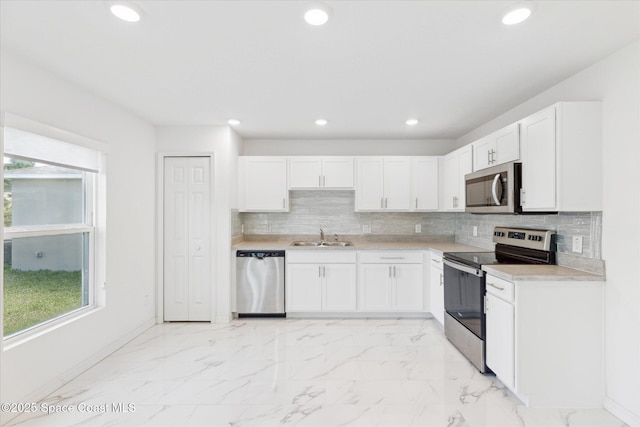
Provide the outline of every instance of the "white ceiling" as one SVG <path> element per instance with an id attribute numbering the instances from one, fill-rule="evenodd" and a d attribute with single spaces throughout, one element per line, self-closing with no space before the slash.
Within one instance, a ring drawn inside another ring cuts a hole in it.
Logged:
<path id="1" fill-rule="evenodd" d="M 640 37 L 640 1 L 538 1 L 532 18 L 519 26 L 509 27 L 500 24 L 500 12 L 514 1 L 326 1 L 333 8 L 333 18 L 323 27 L 309 27 L 302 18 L 308 1 L 201 1 L 138 0 L 146 15 L 139 24 L 124 23 L 111 15 L 104 1 L 32 1 L 0 0 L 1 46 L 129 110 L 156 125 L 224 125 L 231 116 L 243 121 L 237 129 L 244 138 L 457 138 Z M 419 125 L 409 128 L 403 122 L 412 116 L 422 120 Z M 312 122 L 321 116 L 330 122 L 322 129 Z"/>

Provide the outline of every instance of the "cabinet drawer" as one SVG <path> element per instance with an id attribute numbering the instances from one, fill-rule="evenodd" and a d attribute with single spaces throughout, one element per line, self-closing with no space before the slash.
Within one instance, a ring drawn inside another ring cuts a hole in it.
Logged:
<path id="1" fill-rule="evenodd" d="M 506 301 L 510 302 L 514 302 L 514 284 L 508 281 L 491 275 L 486 275 L 486 292 L 496 296 Z"/>
<path id="2" fill-rule="evenodd" d="M 329 250 L 325 251 L 313 250 L 309 251 L 299 250 L 290 250 L 286 252 L 286 263 L 312 263 L 316 264 L 329 263 L 356 263 L 356 251 L 346 250 L 341 250 Z"/>
<path id="3" fill-rule="evenodd" d="M 379 263 L 390 264 L 417 263 L 421 264 L 423 261 L 423 256 L 421 251 L 402 252 L 398 251 L 388 252 L 366 251 L 360 251 L 358 254 L 358 261 L 361 263 Z"/>
<path id="4" fill-rule="evenodd" d="M 430 257 L 431 266 L 436 268 L 443 269 L 442 258 L 442 256 L 434 254 L 431 254 Z"/>

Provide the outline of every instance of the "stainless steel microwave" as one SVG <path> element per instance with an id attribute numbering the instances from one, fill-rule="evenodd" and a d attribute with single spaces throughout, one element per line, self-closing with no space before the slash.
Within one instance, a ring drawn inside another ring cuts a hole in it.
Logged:
<path id="1" fill-rule="evenodd" d="M 521 213 L 520 195 L 521 183 L 521 163 L 512 162 L 488 168 L 465 175 L 465 193 L 466 199 L 465 212 L 476 213 L 510 213 L 517 214 Z"/>

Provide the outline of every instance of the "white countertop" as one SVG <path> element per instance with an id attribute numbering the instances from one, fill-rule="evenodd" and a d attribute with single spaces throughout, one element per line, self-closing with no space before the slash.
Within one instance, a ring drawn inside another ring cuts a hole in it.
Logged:
<path id="1" fill-rule="evenodd" d="M 481 268 L 491 275 L 513 282 L 522 281 L 605 281 L 605 276 L 556 265 L 488 265 Z"/>
<path id="2" fill-rule="evenodd" d="M 291 246 L 291 241 L 243 241 L 233 246 L 233 250 L 315 250 L 313 251 L 322 250 L 338 251 L 349 250 L 349 251 L 358 250 L 430 250 L 441 254 L 445 252 L 490 252 L 493 250 L 468 245 L 451 242 L 354 242 L 354 246 L 336 247 Z"/>
<path id="3" fill-rule="evenodd" d="M 279 240 L 269 241 L 257 240 L 255 241 L 244 241 L 233 245 L 232 250 L 249 250 L 330 251 L 378 250 L 383 251 L 406 250 L 427 250 L 435 252 L 441 255 L 445 252 L 489 252 L 493 250 L 452 242 L 378 242 L 364 241 L 354 242 L 354 246 L 334 247 L 291 246 L 291 241 Z M 487 273 L 509 281 L 605 281 L 605 276 L 556 265 L 490 265 L 481 267 Z"/>

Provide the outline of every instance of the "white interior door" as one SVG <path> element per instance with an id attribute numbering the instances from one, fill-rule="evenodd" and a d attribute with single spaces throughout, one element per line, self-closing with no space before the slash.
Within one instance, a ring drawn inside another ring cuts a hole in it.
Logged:
<path id="1" fill-rule="evenodd" d="M 210 165 L 210 157 L 167 157 L 164 161 L 164 280 L 164 321 L 211 321 L 211 228 L 210 205 L 211 200 Z"/>

